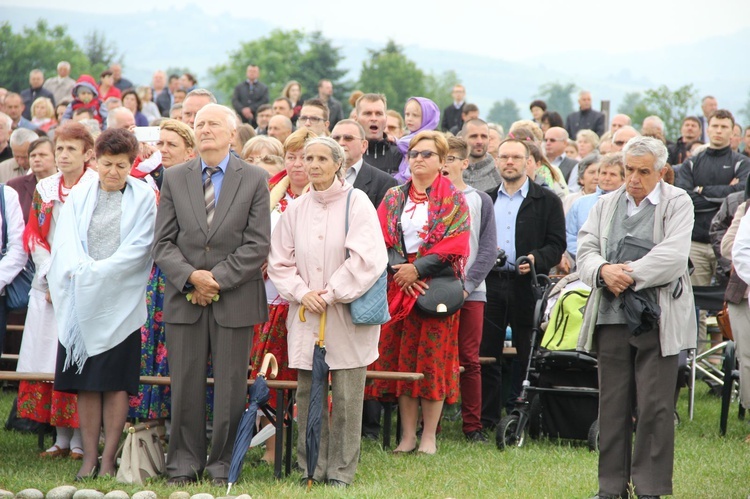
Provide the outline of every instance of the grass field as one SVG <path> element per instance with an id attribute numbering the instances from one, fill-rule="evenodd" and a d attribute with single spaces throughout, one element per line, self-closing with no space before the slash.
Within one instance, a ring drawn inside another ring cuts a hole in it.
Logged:
<path id="1" fill-rule="evenodd" d="M 240 481 L 232 490 L 232 494 L 248 493 L 254 498 L 305 497 L 430 498 L 589 498 L 597 492 L 597 455 L 588 450 L 585 442 L 546 440 L 530 441 L 523 447 L 499 452 L 494 445 L 469 444 L 463 438 L 459 422 L 443 422 L 443 432 L 440 437 L 438 454 L 434 456 L 395 456 L 375 442 L 365 441 L 355 483 L 345 491 L 318 486 L 308 495 L 298 484 L 299 473 L 277 482 L 270 467 L 255 467 L 251 464 L 260 458 L 260 449 L 251 449 Z M 719 399 L 708 395 L 705 385 L 700 384 L 697 391 L 695 420 L 687 419 L 687 394 L 684 390 L 678 408 L 683 420 L 677 431 L 674 482 L 675 498 L 747 498 L 750 494 L 750 444 L 744 442 L 750 426 L 736 417 L 737 403 L 733 404 L 726 438 L 718 437 Z M 38 456 L 36 436 L 0 430 L 0 488 L 16 492 L 31 487 L 46 491 L 58 485 L 70 484 L 79 464 L 68 460 L 42 461 Z M 95 488 L 103 492 L 120 489 L 132 494 L 140 490 L 153 490 L 161 499 L 178 489 L 166 487 L 165 479 L 157 479 L 144 487 L 128 486 L 111 479 L 98 479 L 78 484 L 79 488 Z M 217 497 L 223 496 L 227 490 L 204 483 L 183 489 L 191 493 L 208 492 Z M 5 419 L 15 394 L 5 392 L 0 395 L 0 415 Z"/>

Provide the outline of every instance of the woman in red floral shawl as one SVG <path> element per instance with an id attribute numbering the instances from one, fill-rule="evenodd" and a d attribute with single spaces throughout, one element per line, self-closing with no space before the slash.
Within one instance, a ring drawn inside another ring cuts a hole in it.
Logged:
<path id="1" fill-rule="evenodd" d="M 369 369 L 376 370 L 424 373 L 424 379 L 416 382 L 377 381 L 367 388 L 367 396 L 387 400 L 397 396 L 401 420 L 402 438 L 394 453 L 411 452 L 417 448 L 417 426 L 418 410 L 421 402 L 424 425 L 419 451 L 430 455 L 436 452 L 436 429 L 444 402 L 455 403 L 459 392 L 458 329 L 458 314 L 444 318 L 425 316 L 415 308 L 417 295 L 429 286 L 430 277 L 439 273 L 450 265 L 458 277 L 463 279 L 463 268 L 469 252 L 470 223 L 468 207 L 463 196 L 441 172 L 448 150 L 447 140 L 439 132 L 425 131 L 416 135 L 409 144 L 408 157 L 412 178 L 406 184 L 389 190 L 378 210 L 385 241 L 390 253 L 396 252 L 407 259 L 408 263 L 393 266 L 394 274 L 390 276 L 388 291 L 389 306 L 392 319 L 382 328 L 379 349 L 380 357 Z"/>

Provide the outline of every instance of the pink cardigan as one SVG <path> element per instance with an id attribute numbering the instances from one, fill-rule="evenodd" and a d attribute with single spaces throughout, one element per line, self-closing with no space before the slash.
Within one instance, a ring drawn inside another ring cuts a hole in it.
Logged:
<path id="1" fill-rule="evenodd" d="M 307 311 L 305 323 L 299 320 L 298 313 L 302 297 L 313 289 L 327 289 L 327 293 L 321 296 L 328 302 L 326 334 L 327 362 L 331 369 L 348 369 L 366 366 L 377 360 L 380 326 L 356 325 L 352 324 L 348 303 L 359 297 L 374 284 L 387 266 L 387 253 L 376 211 L 364 192 L 355 189 L 350 200 L 349 234 L 345 234 L 345 215 L 347 194 L 354 187 L 336 179 L 327 191 L 313 190 L 290 203 L 273 232 L 269 258 L 268 275 L 280 293 L 290 304 L 287 322 L 288 336 L 289 368 L 311 370 L 314 344 L 318 337 L 319 316 Z M 346 259 L 346 248 L 350 251 L 350 258 Z"/>

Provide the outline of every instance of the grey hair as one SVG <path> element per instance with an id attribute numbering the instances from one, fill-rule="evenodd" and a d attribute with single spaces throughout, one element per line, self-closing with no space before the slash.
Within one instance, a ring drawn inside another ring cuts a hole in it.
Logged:
<path id="1" fill-rule="evenodd" d="M 66 61 L 60 61 L 57 66 L 58 69 L 62 67 L 66 67 L 70 68 L 70 63 Z"/>
<path id="2" fill-rule="evenodd" d="M 310 146 L 318 144 L 324 145 L 330 149 L 332 160 L 340 166 L 336 173 L 338 178 L 343 178 L 343 166 L 345 158 L 345 153 L 342 147 L 336 141 L 329 137 L 314 137 L 306 141 L 304 150 L 306 151 Z"/>
<path id="3" fill-rule="evenodd" d="M 36 74 L 42 74 L 40 75 L 44 76 L 44 74 L 41 70 L 37 68 L 38 69 L 32 69 L 29 74 L 29 76 Z"/>
<path id="4" fill-rule="evenodd" d="M 587 90 L 584 89 L 579 92 L 578 96 L 581 97 L 586 94 L 590 94 L 592 93 L 588 90 Z"/>
<path id="5" fill-rule="evenodd" d="M 660 130 L 660 131 L 664 132 L 664 121 L 658 116 L 654 115 L 650 115 L 643 120 L 643 122 L 642 126 L 645 125 L 646 121 L 650 120 L 656 123 L 656 125 Z"/>
<path id="6" fill-rule="evenodd" d="M 588 155 L 581 160 L 578 165 L 578 176 L 580 182 L 587 168 L 598 163 L 602 157 L 598 153 L 594 152 Z"/>
<path id="7" fill-rule="evenodd" d="M 655 161 L 654 166 L 654 170 L 658 172 L 663 168 L 666 163 L 668 155 L 667 149 L 662 141 L 651 137 L 644 136 L 640 136 L 629 139 L 622 152 L 625 157 L 629 156 L 640 157 L 650 155 L 654 157 Z"/>
<path id="8" fill-rule="evenodd" d="M 206 89 L 201 88 L 197 88 L 189 92 L 186 96 L 184 100 L 186 100 L 190 97 L 199 96 L 203 96 L 208 97 L 211 103 L 216 104 L 217 100 L 213 93 Z"/>
<path id="9" fill-rule="evenodd" d="M 39 136 L 33 131 L 28 129 L 22 128 L 18 128 L 14 130 L 10 136 L 9 142 L 12 148 L 14 146 L 19 146 L 25 143 L 30 143 L 39 138 Z"/>
<path id="10" fill-rule="evenodd" d="M 488 123 L 488 129 L 496 131 L 499 135 L 501 140 L 503 140 L 505 136 L 505 133 L 503 128 L 502 125 L 494 123 Z"/>
<path id="11" fill-rule="evenodd" d="M 615 152 L 613 153 L 609 153 L 601 157 L 599 165 L 600 170 L 604 168 L 615 166 L 619 167 L 620 173 L 620 177 L 624 179 L 624 155 L 620 152 Z"/>
<path id="12" fill-rule="evenodd" d="M 205 106 L 199 110 L 196 114 L 195 119 L 196 124 L 200 115 L 207 110 L 215 109 L 220 111 L 225 115 L 225 119 L 231 130 L 236 131 L 237 127 L 237 116 L 235 111 L 227 106 L 221 105 L 214 103 L 210 103 Z"/>
<path id="13" fill-rule="evenodd" d="M 113 109 L 108 112 L 107 119 L 107 128 L 117 128 L 118 120 L 118 116 L 125 112 L 129 113 L 132 115 L 134 114 L 127 108 L 121 106 Z"/>
<path id="14" fill-rule="evenodd" d="M 12 126 L 12 118 L 6 114 L 2 112 L 0 112 L 0 120 L 5 120 L 8 128 L 9 130 Z"/>
<path id="15" fill-rule="evenodd" d="M 273 137 L 262 135 L 257 135 L 246 142 L 242 150 L 241 155 L 244 159 L 251 151 L 258 151 L 262 149 L 267 149 L 271 151 L 271 155 L 283 156 L 283 146 L 279 140 Z"/>
<path id="16" fill-rule="evenodd" d="M 629 125 L 627 125 L 618 129 L 612 136 L 612 141 L 615 141 L 614 140 L 618 134 L 620 134 L 625 131 L 631 131 L 635 133 L 636 135 L 634 136 L 641 136 L 641 133 L 639 132 L 633 127 Z"/>

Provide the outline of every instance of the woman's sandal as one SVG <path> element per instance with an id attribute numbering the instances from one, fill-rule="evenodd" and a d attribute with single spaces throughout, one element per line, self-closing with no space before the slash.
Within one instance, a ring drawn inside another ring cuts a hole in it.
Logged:
<path id="1" fill-rule="evenodd" d="M 97 478 L 99 469 L 99 464 L 97 464 L 97 465 L 93 467 L 91 471 L 86 475 L 79 475 L 77 473 L 74 479 L 74 482 L 81 482 L 89 479 L 93 479 Z"/>
<path id="2" fill-rule="evenodd" d="M 79 460 L 83 459 L 83 449 L 79 447 L 73 447 L 70 451 L 70 459 L 75 460 Z"/>

